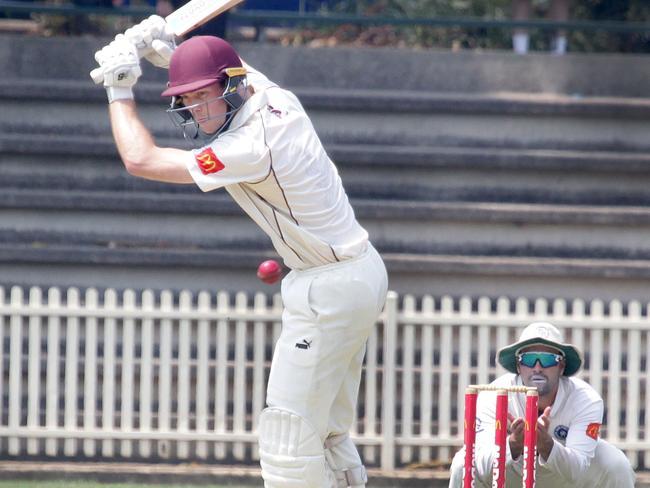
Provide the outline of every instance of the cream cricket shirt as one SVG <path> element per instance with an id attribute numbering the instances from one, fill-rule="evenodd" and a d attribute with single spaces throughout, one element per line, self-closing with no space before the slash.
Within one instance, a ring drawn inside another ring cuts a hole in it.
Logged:
<path id="1" fill-rule="evenodd" d="M 579 480 L 585 474 L 594 455 L 603 417 L 603 400 L 592 387 L 578 378 L 561 376 L 558 392 L 551 410 L 549 432 L 555 443 L 548 460 L 538 459 L 539 464 L 536 476 L 538 486 L 560 486 L 570 480 Z M 495 392 L 481 392 L 478 398 L 477 411 L 476 462 L 478 472 L 482 476 L 491 471 L 494 448 L 495 429 Z M 509 413 L 515 417 L 525 417 L 525 394 L 511 394 L 509 401 Z M 507 374 L 496 379 L 491 385 L 498 386 L 523 386 L 519 375 Z M 507 442 L 507 465 L 521 474 L 523 470 L 523 461 L 522 456 L 515 460 L 511 458 L 509 444 Z"/>
<path id="2" fill-rule="evenodd" d="M 247 66 L 249 86 L 253 86 L 254 92 L 233 119 L 229 129 L 208 145 L 195 152 L 195 160 L 187 167 L 196 184 L 205 192 L 224 187 L 241 207 L 271 238 L 274 246 L 289 268 L 304 269 L 340 261 L 360 255 L 367 248 L 368 234 L 357 222 L 335 166 L 327 155 L 307 115 L 297 98 L 290 92 L 280 88 L 260 73 Z"/>

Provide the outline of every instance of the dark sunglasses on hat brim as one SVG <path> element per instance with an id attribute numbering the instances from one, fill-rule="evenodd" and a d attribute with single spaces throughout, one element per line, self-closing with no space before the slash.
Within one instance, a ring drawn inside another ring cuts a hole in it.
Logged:
<path id="1" fill-rule="evenodd" d="M 522 365 L 531 368 L 539 361 L 542 368 L 549 368 L 558 365 L 564 357 L 560 354 L 549 352 L 525 352 L 517 355 L 517 361 Z"/>

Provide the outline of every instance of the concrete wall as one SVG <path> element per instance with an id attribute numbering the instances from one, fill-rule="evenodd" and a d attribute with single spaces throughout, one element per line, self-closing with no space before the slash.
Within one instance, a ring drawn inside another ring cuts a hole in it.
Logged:
<path id="1" fill-rule="evenodd" d="M 236 46 L 243 58 L 276 81 L 290 87 L 315 87 L 354 90 L 362 89 L 476 93 L 495 92 L 554 93 L 580 96 L 601 96 L 650 97 L 650 64 L 647 56 L 611 54 L 573 54 L 558 56 L 544 53 L 521 56 L 508 52 L 455 52 L 435 50 L 416 50 L 381 48 L 322 48 L 284 47 L 269 44 L 237 43 Z M 56 78 L 91 80 L 86 75 L 95 65 L 93 53 L 109 40 L 81 37 L 44 39 L 5 35 L 0 37 L 0 78 L 30 77 L 43 79 Z M 147 69 L 145 79 L 165 81 L 165 71 Z"/>

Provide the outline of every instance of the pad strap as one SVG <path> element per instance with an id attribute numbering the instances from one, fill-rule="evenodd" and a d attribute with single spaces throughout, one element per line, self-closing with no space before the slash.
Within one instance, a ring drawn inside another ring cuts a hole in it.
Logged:
<path id="1" fill-rule="evenodd" d="M 343 470 L 338 470 L 334 472 L 337 482 L 339 488 L 345 488 L 363 485 L 367 483 L 368 479 L 365 467 L 363 465 Z"/>
<path id="2" fill-rule="evenodd" d="M 324 443 L 325 449 L 325 456 L 330 466 L 333 470 L 337 483 L 338 488 L 347 488 L 366 484 L 368 479 L 366 468 L 362 465 L 340 469 L 337 468 L 337 464 L 333 458 L 330 450 L 341 444 L 349 438 L 348 432 L 341 434 L 334 434 L 327 438 Z"/>

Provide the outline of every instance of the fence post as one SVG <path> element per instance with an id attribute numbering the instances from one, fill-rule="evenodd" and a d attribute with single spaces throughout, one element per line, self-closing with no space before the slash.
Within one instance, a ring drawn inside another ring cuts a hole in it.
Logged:
<path id="1" fill-rule="evenodd" d="M 136 395 L 135 386 L 135 376 L 136 362 L 135 358 L 136 344 L 136 292 L 132 289 L 126 289 L 123 293 L 123 304 L 124 316 L 122 324 L 122 356 L 121 379 L 121 405 L 120 430 L 128 432 L 133 431 L 135 413 L 134 408 Z M 128 458 L 132 457 L 133 453 L 133 442 L 129 440 L 123 440 L 121 443 L 121 456 Z"/>
<path id="2" fill-rule="evenodd" d="M 196 430 L 201 433 L 208 432 L 210 378 L 210 351 L 211 343 L 210 341 L 211 335 L 209 318 L 211 309 L 211 294 L 205 290 L 198 293 L 198 310 L 201 314 L 201 318 L 198 322 L 197 327 L 197 356 L 196 389 Z M 200 441 L 196 443 L 196 453 L 199 458 L 203 459 L 207 459 L 208 455 L 208 443 L 204 441 Z"/>
<path id="3" fill-rule="evenodd" d="M 79 404 L 79 391 L 84 391 L 79 385 L 79 369 L 81 362 L 81 357 L 79 349 L 80 341 L 80 318 L 75 314 L 81 307 L 80 302 L 80 291 L 76 288 L 68 288 L 66 292 L 66 308 L 71 314 L 66 318 L 65 333 L 65 372 L 64 389 L 65 393 L 64 412 L 64 428 L 72 430 L 77 429 L 79 422 L 78 415 L 80 411 Z M 64 454 L 67 456 L 73 456 L 78 454 L 78 439 L 71 438 L 64 441 Z"/>
<path id="4" fill-rule="evenodd" d="M 154 387 L 153 383 L 154 373 L 154 340 L 155 334 L 153 314 L 156 305 L 154 291 L 145 289 L 142 293 L 142 307 L 143 317 L 141 327 L 140 377 L 139 406 L 139 429 L 147 433 L 152 430 L 153 422 Z M 139 441 L 138 447 L 140 456 L 147 458 L 151 457 L 152 453 L 152 443 L 147 439 Z"/>
<path id="5" fill-rule="evenodd" d="M 20 427 L 21 420 L 22 406 L 21 395 L 22 397 L 22 339 L 23 290 L 17 286 L 11 287 L 10 298 L 10 303 L 12 310 L 10 320 L 9 372 L 8 393 L 8 427 L 15 431 Z M 11 436 L 8 440 L 8 455 L 18 455 L 20 452 L 20 438 Z"/>
<path id="6" fill-rule="evenodd" d="M 180 294 L 179 301 L 179 310 L 184 317 L 178 321 L 178 358 L 176 395 L 177 397 L 177 424 L 176 429 L 182 433 L 186 433 L 190 431 L 190 412 L 191 408 L 190 404 L 193 396 L 191 385 L 191 342 L 193 338 L 193 330 L 192 321 L 186 317 L 192 312 L 193 304 L 193 296 L 191 291 L 187 290 L 183 290 Z M 190 455 L 190 443 L 183 441 L 178 441 L 176 448 L 176 456 L 182 459 L 187 459 Z"/>
<path id="7" fill-rule="evenodd" d="M 622 412 L 621 396 L 623 391 L 622 386 L 623 380 L 621 368 L 621 358 L 623 357 L 622 342 L 622 332 L 618 327 L 613 327 L 609 332 L 609 338 L 607 346 L 608 351 L 606 357 L 608 358 L 607 381 L 607 387 L 608 397 L 605 403 L 607 422 L 607 438 L 612 442 L 618 442 L 621 438 L 621 418 L 618 412 Z M 609 304 L 609 319 L 616 324 L 620 324 L 623 320 L 623 316 L 622 303 L 618 300 L 612 300 Z"/>
<path id="8" fill-rule="evenodd" d="M 416 329 L 415 320 L 412 322 L 408 322 L 409 318 L 415 317 L 416 307 L 416 301 L 414 296 L 410 295 L 405 295 L 403 301 L 403 314 L 404 322 L 402 325 L 402 355 L 401 396 L 401 427 L 400 432 L 404 438 L 412 438 L 414 430 L 414 417 L 413 413 L 414 401 L 415 379 Z M 409 446 L 404 446 L 400 451 L 399 459 L 401 463 L 407 463 L 411 461 L 412 453 L 412 448 Z"/>
<path id="9" fill-rule="evenodd" d="M 0 344 L 0 398 L 4 398 L 4 392 L 8 390 L 8 386 L 5 377 L 5 368 L 4 364 L 6 359 L 10 361 L 11 357 L 7 357 L 7 351 L 5 349 L 5 315 L 0 314 L 0 339 L 3 341 Z M 5 308 L 5 291 L 4 287 L 0 286 L 0 307 Z M 6 425 L 3 421 L 4 417 L 4 402 L 0 402 L 0 426 L 4 427 Z M 0 456 L 4 453 L 5 449 L 4 447 L 0 447 Z"/>
<path id="10" fill-rule="evenodd" d="M 103 354 L 101 360 L 101 375 L 102 380 L 101 397 L 102 412 L 101 413 L 101 424 L 103 430 L 113 431 L 115 427 L 116 375 L 117 366 L 116 361 L 117 329 L 117 320 L 107 314 L 103 321 L 103 338 L 99 338 L 104 344 L 99 346 L 103 349 Z M 106 312 L 116 311 L 118 308 L 117 290 L 109 288 L 104 293 L 103 307 Z M 113 457 L 115 454 L 115 446 L 112 439 L 106 439 L 102 441 L 101 449 L 103 457 Z"/>
<path id="11" fill-rule="evenodd" d="M 396 364 L 398 295 L 395 291 L 389 291 L 386 298 L 383 342 L 383 369 L 382 414 L 382 439 L 380 464 L 383 471 L 394 471 L 395 457 L 395 418 L 396 410 L 395 406 Z"/>
<path id="12" fill-rule="evenodd" d="M 440 318 L 443 319 L 440 329 L 440 348 L 439 371 L 438 420 L 438 436 L 443 439 L 449 439 L 450 435 L 452 399 L 452 371 L 454 367 L 453 361 L 454 333 L 450 320 L 452 319 L 456 320 L 457 315 L 454 309 L 454 301 L 452 297 L 448 296 L 442 296 L 440 302 Z M 443 459 L 450 459 L 450 451 L 448 446 L 441 446 L 438 452 L 438 458 Z"/>
<path id="13" fill-rule="evenodd" d="M 627 350 L 628 358 L 625 369 L 626 369 L 627 397 L 623 408 L 626 412 L 625 419 L 625 441 L 632 443 L 639 441 L 641 437 L 641 433 L 639 427 L 641 417 L 640 412 L 642 408 L 640 383 L 641 381 L 638 374 L 632 372 L 643 372 L 641 350 L 642 338 L 641 331 L 637 329 L 630 329 L 628 332 L 627 343 Z M 641 304 L 637 301 L 633 301 L 628 304 L 627 320 L 633 322 L 637 322 L 641 320 Z M 632 464 L 633 468 L 637 468 L 639 464 L 639 451 L 633 451 L 631 450 L 626 452 Z M 646 390 L 646 395 L 645 404 L 648 405 L 648 393 Z M 646 419 L 648 414 L 646 406 Z M 646 366 L 646 375 L 648 370 Z M 646 358 L 647 362 L 650 358 Z M 648 433 L 646 430 L 646 438 Z"/>
<path id="14" fill-rule="evenodd" d="M 159 368 L 158 391 L 158 431 L 170 432 L 172 423 L 172 393 L 173 369 L 172 360 L 177 361 L 173 356 L 174 340 L 173 320 L 171 316 L 174 310 L 174 298 L 171 290 L 163 290 L 160 295 L 160 311 L 162 318 L 160 321 Z M 169 459 L 171 455 L 170 449 L 171 443 L 169 439 L 157 441 L 157 455 L 164 459 Z"/>
<path id="15" fill-rule="evenodd" d="M 85 353 L 83 366 L 84 370 L 84 384 L 83 403 L 84 407 L 83 416 L 83 429 L 93 431 L 96 427 L 97 387 L 98 379 L 98 360 L 97 356 L 98 346 L 98 320 L 96 316 L 87 316 L 85 323 Z M 99 295 L 97 289 L 91 288 L 85 291 L 85 302 L 84 307 L 91 311 L 98 311 L 99 307 Z M 83 452 L 86 457 L 93 457 L 97 455 L 96 449 L 95 439 L 84 439 L 83 444 Z"/>
<path id="16" fill-rule="evenodd" d="M 58 419 L 59 410 L 60 374 L 60 369 L 61 359 L 60 355 L 61 331 L 60 317 L 55 314 L 49 315 L 49 311 L 60 308 L 60 292 L 58 288 L 53 287 L 48 290 L 48 302 L 47 307 L 49 316 L 45 317 L 45 321 L 47 325 L 47 355 L 46 388 L 45 399 L 46 403 L 45 424 L 47 428 L 58 428 L 59 424 Z M 47 439 L 45 442 L 45 452 L 47 456 L 57 457 L 59 443 L 57 439 Z"/>
<path id="17" fill-rule="evenodd" d="M 40 315 L 30 315 L 28 323 L 27 384 L 27 429 L 35 429 L 40 427 L 40 408 L 41 386 L 41 331 L 42 321 Z M 38 287 L 33 287 L 29 289 L 28 307 L 32 308 L 40 309 L 42 305 L 42 290 Z M 35 455 L 39 454 L 39 440 L 35 438 L 29 438 L 26 443 L 27 447 L 26 450 L 28 455 Z"/>

